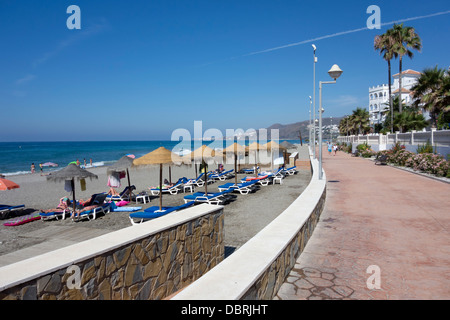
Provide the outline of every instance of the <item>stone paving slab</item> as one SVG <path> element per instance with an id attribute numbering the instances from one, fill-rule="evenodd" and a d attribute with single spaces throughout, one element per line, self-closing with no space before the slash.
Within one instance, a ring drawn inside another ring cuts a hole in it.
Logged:
<path id="1" fill-rule="evenodd" d="M 370 160 L 352 157 L 341 152 L 331 157 L 324 148 L 323 157 L 323 165 L 327 178 L 327 198 L 325 208 L 319 223 L 294 268 L 279 291 L 276 299 L 286 300 L 349 299 L 365 300 L 450 299 L 450 214 L 450 185 L 446 183 L 387 166 L 377 166 Z"/>

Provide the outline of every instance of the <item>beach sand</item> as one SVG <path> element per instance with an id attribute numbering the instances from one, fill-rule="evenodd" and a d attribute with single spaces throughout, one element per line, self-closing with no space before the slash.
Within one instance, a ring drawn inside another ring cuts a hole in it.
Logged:
<path id="1" fill-rule="evenodd" d="M 308 184 L 311 177 L 310 171 L 299 171 L 296 175 L 285 178 L 282 185 L 278 184 L 260 187 L 256 192 L 246 195 L 237 194 L 234 201 L 225 206 L 225 246 L 234 249 L 238 248 L 252 237 L 291 204 L 301 193 Z M 6 220 L 0 220 L 0 265 L 4 265 L 1 256 L 48 240 L 48 233 L 52 228 L 63 227 L 67 229 L 80 228 L 80 231 L 89 228 L 95 229 L 100 233 L 113 231 L 131 226 L 128 212 L 113 212 L 106 215 L 102 215 L 95 220 L 74 222 L 70 219 L 45 221 L 38 220 L 14 227 L 2 225 Z M 39 210 L 57 207 L 60 197 L 72 195 L 65 191 L 63 182 L 57 183 L 47 181 L 45 177 L 38 173 L 34 174 L 11 176 L 7 178 L 19 184 L 21 188 L 8 191 L 0 192 L 0 204 L 19 205 L 23 204 L 29 209 Z M 159 167 L 130 168 L 130 176 L 131 184 L 136 186 L 135 194 L 147 190 L 151 186 L 157 186 L 159 182 Z M 90 168 L 91 173 L 98 175 L 98 179 L 86 180 L 86 191 L 81 191 L 80 183 L 76 183 L 76 199 L 87 199 L 95 193 L 108 191 L 106 167 Z M 180 177 L 195 178 L 195 166 L 173 166 L 171 170 L 172 182 L 176 181 Z M 187 193 L 180 193 L 176 195 L 163 194 L 163 206 L 174 206 L 184 203 L 183 198 Z M 151 202 L 146 204 L 131 202 L 128 206 L 137 206 L 144 208 L 160 205 L 158 196 L 152 196 Z M 220 185 L 229 182 L 235 182 L 233 178 L 223 182 L 219 181 L 208 185 L 208 192 L 217 192 Z M 163 178 L 169 179 L 168 167 L 163 168 Z M 127 178 L 121 180 L 122 186 L 117 190 L 122 190 L 127 184 Z M 225 170 L 233 169 L 235 165 L 225 164 Z M 244 177 L 244 174 L 238 174 L 238 180 Z M 194 191 L 204 191 L 204 186 Z M 210 165 L 208 169 L 212 170 L 216 166 Z"/>

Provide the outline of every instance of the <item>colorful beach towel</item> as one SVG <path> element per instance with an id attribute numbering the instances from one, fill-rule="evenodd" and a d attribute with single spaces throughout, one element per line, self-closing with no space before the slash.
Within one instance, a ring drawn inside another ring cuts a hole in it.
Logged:
<path id="1" fill-rule="evenodd" d="M 17 217 L 14 218 L 5 222 L 4 225 L 7 226 L 16 226 L 24 224 L 35 220 L 39 220 L 40 219 L 40 215 L 39 211 L 34 213 Z"/>

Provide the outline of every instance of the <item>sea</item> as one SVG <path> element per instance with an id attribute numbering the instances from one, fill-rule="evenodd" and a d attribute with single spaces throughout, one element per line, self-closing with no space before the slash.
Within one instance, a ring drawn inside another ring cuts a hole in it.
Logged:
<path id="1" fill-rule="evenodd" d="M 79 160 L 83 168 L 86 159 L 86 168 L 106 166 L 115 162 L 125 155 L 132 155 L 136 158 L 140 157 L 162 146 L 180 155 L 188 154 L 193 150 L 204 144 L 212 146 L 216 149 L 220 149 L 229 145 L 230 141 L 211 142 L 211 141 L 159 141 L 116 141 L 44 142 L 0 142 L 0 174 L 7 176 L 31 173 L 31 164 L 34 163 L 37 172 L 40 172 L 39 164 L 49 162 L 58 164 L 58 167 L 44 167 L 44 173 L 58 170 L 66 166 L 71 162 Z M 285 140 L 292 143 L 299 143 L 299 140 Z"/>

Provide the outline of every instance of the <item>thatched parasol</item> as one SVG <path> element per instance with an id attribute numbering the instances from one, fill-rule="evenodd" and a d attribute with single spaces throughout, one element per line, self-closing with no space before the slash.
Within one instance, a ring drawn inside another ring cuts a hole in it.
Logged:
<path id="1" fill-rule="evenodd" d="M 259 176 L 258 175 L 258 171 L 257 169 L 258 165 L 257 158 L 258 151 L 263 149 L 263 147 L 255 141 L 256 142 L 251 143 L 248 147 L 248 151 L 254 151 L 255 153 L 255 177 Z"/>
<path id="2" fill-rule="evenodd" d="M 132 193 L 130 180 L 129 169 L 133 164 L 133 159 L 128 156 L 124 156 L 121 158 L 115 163 L 107 168 L 107 174 L 110 174 L 114 172 L 122 172 L 126 171 L 127 175 L 128 183 L 128 189 L 130 202 L 132 198 Z"/>
<path id="3" fill-rule="evenodd" d="M 71 163 L 66 167 L 58 171 L 50 173 L 47 177 L 47 181 L 59 182 L 69 180 L 71 180 L 71 186 L 73 194 L 73 207 L 74 213 L 76 208 L 75 185 L 74 181 L 89 178 L 90 180 L 94 179 L 98 179 L 98 176 L 86 170 L 81 168 L 75 164 Z"/>
<path id="4" fill-rule="evenodd" d="M 213 149 L 205 145 L 202 145 L 202 146 L 193 151 L 188 157 L 194 162 L 198 162 L 198 161 L 202 163 L 204 168 L 205 168 L 205 193 L 207 194 L 208 177 L 206 169 L 206 163 L 210 164 L 217 160 L 216 159 L 216 152 L 218 156 L 220 152 L 217 152 Z"/>
<path id="5" fill-rule="evenodd" d="M 184 157 L 183 158 L 169 150 L 163 147 L 161 147 L 141 157 L 134 160 L 133 162 L 133 166 L 144 166 L 159 165 L 160 169 L 160 179 L 159 184 L 160 190 L 159 194 L 160 200 L 160 210 L 162 210 L 162 175 L 163 165 L 180 165 L 183 163 L 189 163 L 189 160 Z"/>
<path id="6" fill-rule="evenodd" d="M 233 154 L 234 156 L 235 176 L 235 185 L 237 185 L 237 159 L 238 155 L 243 154 L 245 154 L 245 147 L 235 142 L 235 143 L 231 145 L 224 149 L 224 154 Z"/>
<path id="7" fill-rule="evenodd" d="M 280 150 L 284 152 L 286 151 L 286 148 L 283 146 L 279 144 L 274 141 L 271 141 L 262 146 L 264 148 L 271 151 L 271 168 L 273 172 L 273 150 Z"/>

